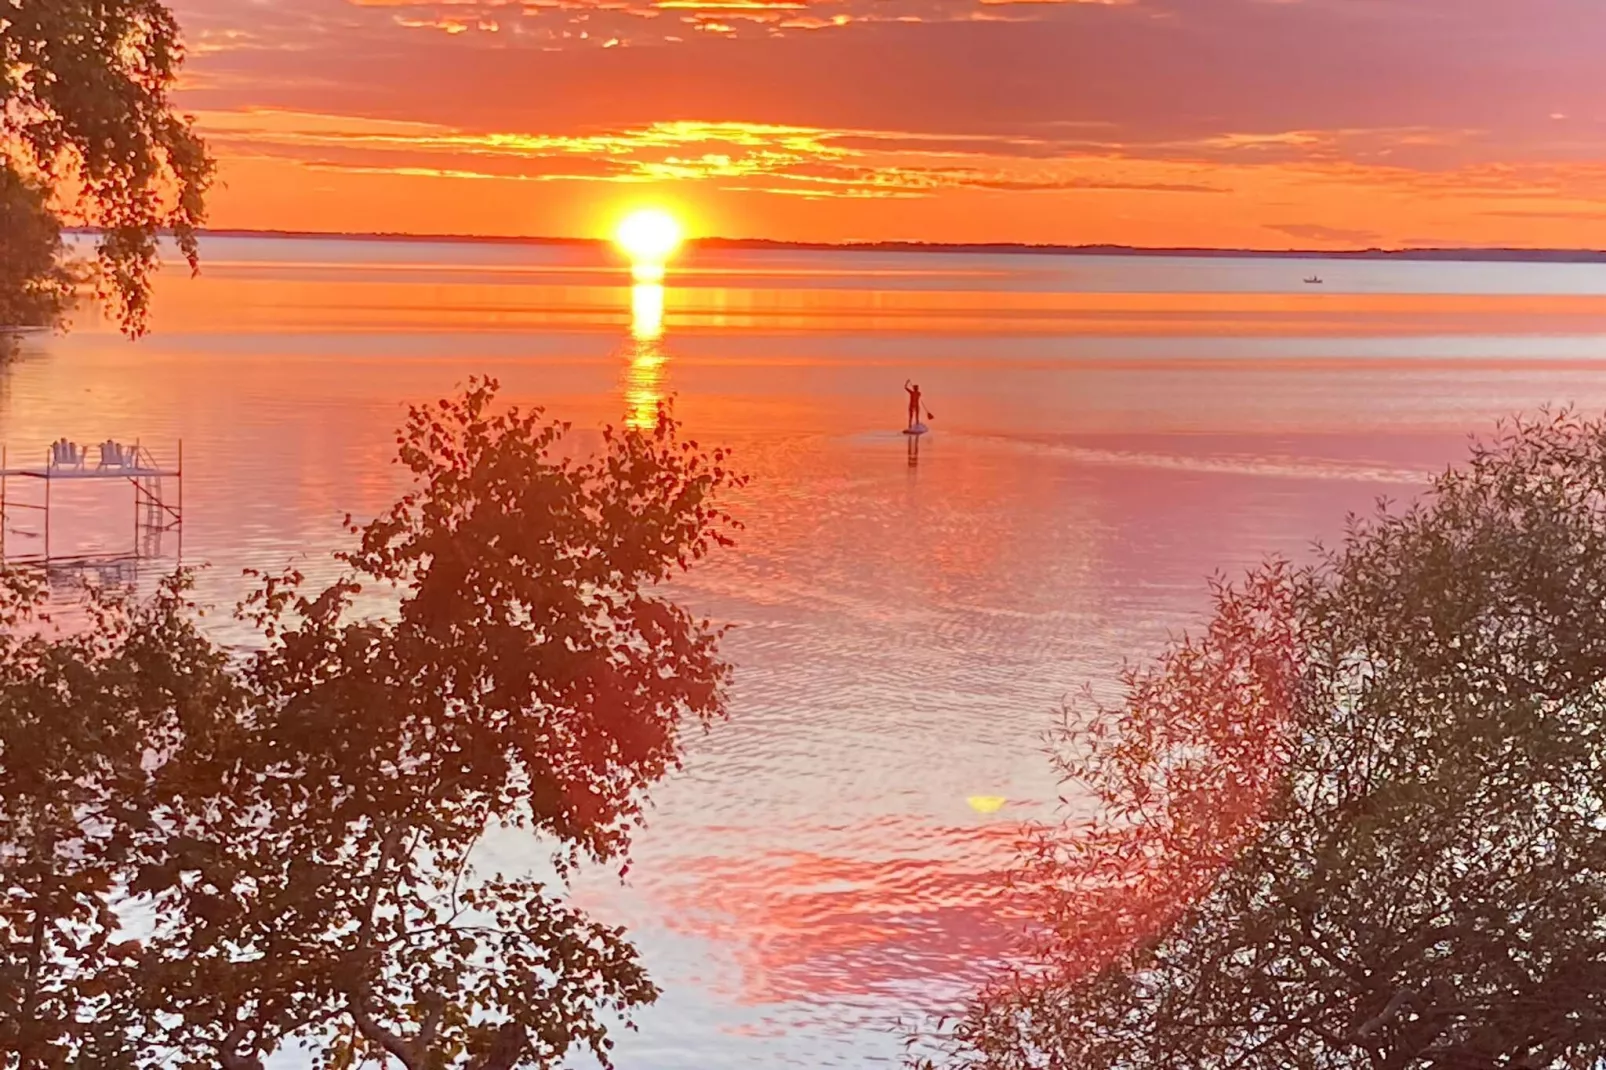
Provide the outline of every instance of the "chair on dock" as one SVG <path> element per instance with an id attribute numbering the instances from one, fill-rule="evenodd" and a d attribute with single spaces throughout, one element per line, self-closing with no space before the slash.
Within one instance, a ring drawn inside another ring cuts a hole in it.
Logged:
<path id="1" fill-rule="evenodd" d="M 50 468 L 65 468 L 82 469 L 85 459 L 83 451 L 73 443 L 63 438 L 52 444 Z"/>
<path id="2" fill-rule="evenodd" d="M 52 487 L 60 487 L 56 494 L 87 492 L 99 487 L 132 491 L 134 510 L 134 545 L 129 559 L 161 555 L 161 538 L 168 532 L 180 532 L 179 552 L 182 556 L 183 494 L 182 490 L 183 442 L 177 444 L 176 463 L 169 468 L 137 441 L 129 446 L 109 437 L 93 444 L 78 444 L 64 436 L 46 444 L 43 459 L 35 449 L 28 449 L 32 464 L 14 465 L 5 443 L 0 442 L 0 573 L 14 562 L 40 563 L 50 568 L 68 559 L 81 560 L 122 555 L 103 551 L 71 552 L 65 556 L 52 552 Z M 37 531 L 21 530 L 16 510 L 39 511 L 42 522 Z M 38 501 L 19 501 L 13 489 L 20 484 L 36 488 Z M 41 540 L 36 545 L 21 544 L 19 552 L 7 552 L 15 540 Z M 163 486 L 170 480 L 178 484 L 176 495 L 169 496 Z"/>

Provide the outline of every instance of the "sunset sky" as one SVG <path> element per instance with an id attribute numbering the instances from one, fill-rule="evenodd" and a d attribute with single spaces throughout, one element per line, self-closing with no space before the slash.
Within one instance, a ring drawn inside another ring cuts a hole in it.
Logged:
<path id="1" fill-rule="evenodd" d="M 600 237 L 628 209 L 648 202 L 674 207 L 693 234 L 822 241 L 889 239 L 1325 248 L 1396 246 L 1606 247 L 1606 2 L 1586 0 L 708 0 L 177 0 L 191 53 L 179 105 L 194 113 L 222 163 L 210 221 L 216 227 Z"/>

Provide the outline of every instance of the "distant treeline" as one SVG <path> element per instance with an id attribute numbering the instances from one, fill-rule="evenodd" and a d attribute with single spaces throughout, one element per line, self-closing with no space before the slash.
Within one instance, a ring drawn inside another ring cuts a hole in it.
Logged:
<path id="1" fill-rule="evenodd" d="M 753 238 L 704 237 L 687 241 L 692 248 L 858 252 L 882 252 L 1193 257 L 1200 258 L 1367 259 L 1432 261 L 1606 263 L 1606 251 L 1581 249 L 1444 248 L 1328 250 L 1306 249 L 1226 249 L 1191 247 L 1145 247 L 1105 244 L 1075 245 L 1013 243 L 944 243 L 904 241 L 846 242 L 800 242 Z M 203 237 L 224 237 L 397 242 L 427 242 L 554 246 L 589 246 L 609 244 L 605 239 L 444 234 L 368 233 L 227 229 L 201 230 Z M 91 234 L 88 228 L 76 228 L 66 233 Z"/>

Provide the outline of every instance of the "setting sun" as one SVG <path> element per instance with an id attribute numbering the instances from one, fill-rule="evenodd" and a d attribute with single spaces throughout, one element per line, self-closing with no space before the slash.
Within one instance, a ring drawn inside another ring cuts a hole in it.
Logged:
<path id="1" fill-rule="evenodd" d="M 632 213 L 621 222 L 616 232 L 616 243 L 630 259 L 637 278 L 661 278 L 663 265 L 681 243 L 682 227 L 672 215 L 660 209 L 643 209 Z"/>

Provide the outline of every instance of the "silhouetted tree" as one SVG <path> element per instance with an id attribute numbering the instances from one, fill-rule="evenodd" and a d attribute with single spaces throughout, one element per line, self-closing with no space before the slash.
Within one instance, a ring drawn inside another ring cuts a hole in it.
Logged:
<path id="1" fill-rule="evenodd" d="M 0 166 L 0 332 L 6 328 L 52 326 L 58 324 L 72 295 L 74 279 L 62 262 L 63 252 L 60 223 L 47 207 L 43 190 L 8 167 Z"/>
<path id="2" fill-rule="evenodd" d="M 120 893 L 131 867 L 149 852 L 166 853 L 175 802 L 191 789 L 172 761 L 147 767 L 147 755 L 169 751 L 188 728 L 204 733 L 233 719 L 237 689 L 220 652 L 194 630 L 177 583 L 142 605 L 89 589 L 80 626 L 56 636 L 42 617 L 44 589 L 13 573 L 0 586 L 0 1065 L 18 1068 L 137 1065 L 140 1040 L 137 1002 L 139 949 L 120 928 L 126 897 Z"/>
<path id="3" fill-rule="evenodd" d="M 212 165 L 189 120 L 174 114 L 169 97 L 182 57 L 178 27 L 170 11 L 158 0 L 0 0 L 0 169 L 9 168 L 44 189 L 47 203 L 64 208 L 74 219 L 101 229 L 98 246 L 104 295 L 114 302 L 125 328 L 135 334 L 143 329 L 149 294 L 148 275 L 156 260 L 158 231 L 170 227 L 193 270 L 198 260 L 194 229 L 201 221 Z M 16 298 L 0 293 L 0 307 Z"/>
<path id="4" fill-rule="evenodd" d="M 1049 1067 L 1073 1070 L 1354 1068 L 1460 1070 L 1595 1068 L 1606 1058 L 1606 515 L 1606 425 L 1566 415 L 1509 425 L 1408 509 L 1353 522 L 1343 545 L 1302 570 L 1274 562 L 1219 596 L 1208 632 L 1177 645 L 1152 668 L 1128 674 L 1126 702 L 1069 716 L 1058 742 L 1070 800 L 1063 824 L 1038 830 L 1017 876 L 1039 923 L 1022 963 L 980 993 L 931 1064 L 982 1070 Z"/>
<path id="5" fill-rule="evenodd" d="M 148 605 L 105 608 L 92 629 L 0 644 L 0 785 L 23 785 L 0 799 L 0 883 L 16 892 L 0 914 L 0 1022 L 0 1047 L 24 1066 L 155 1061 L 243 1070 L 288 1044 L 311 1045 L 320 1065 L 345 1067 L 379 1055 L 409 1068 L 549 1066 L 577 1043 L 606 1058 L 609 1018 L 657 996 L 622 930 L 594 923 L 525 870 L 481 873 L 472 864 L 488 832 L 530 852 L 551 851 L 560 878 L 582 859 L 623 862 L 649 786 L 680 761 L 682 729 L 722 716 L 727 668 L 717 655 L 717 634 L 654 589 L 728 539 L 732 523 L 717 497 L 738 482 L 722 454 L 682 440 L 666 411 L 653 428 L 609 433 L 590 460 L 565 454 L 567 427 L 530 412 L 490 410 L 496 384 L 486 381 L 457 398 L 411 411 L 399 456 L 419 482 L 389 513 L 358 529 L 345 576 L 322 592 L 302 594 L 298 575 L 267 577 L 241 613 L 262 628 L 262 649 L 233 657 L 200 635 L 176 585 Z"/>

